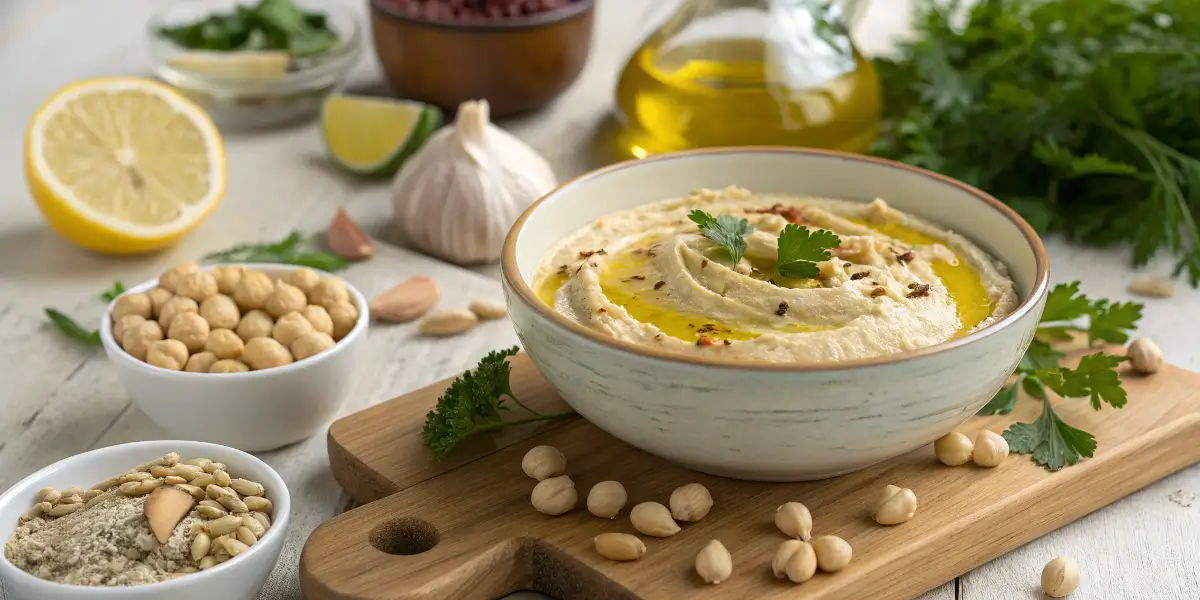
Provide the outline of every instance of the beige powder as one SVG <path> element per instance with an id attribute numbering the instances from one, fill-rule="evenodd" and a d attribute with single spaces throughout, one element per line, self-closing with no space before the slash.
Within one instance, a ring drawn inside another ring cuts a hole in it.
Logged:
<path id="1" fill-rule="evenodd" d="M 125 497 L 114 488 L 103 494 L 93 506 L 56 519 L 35 518 L 21 525 L 5 545 L 5 556 L 17 567 L 40 578 L 59 583 L 92 586 L 129 586 L 163 581 L 179 574 L 194 571 L 196 566 L 189 553 L 189 533 L 192 523 L 201 522 L 195 512 L 190 513 L 176 526 L 167 544 L 159 544 L 150 531 L 147 520 L 143 513 L 146 497 Z"/>

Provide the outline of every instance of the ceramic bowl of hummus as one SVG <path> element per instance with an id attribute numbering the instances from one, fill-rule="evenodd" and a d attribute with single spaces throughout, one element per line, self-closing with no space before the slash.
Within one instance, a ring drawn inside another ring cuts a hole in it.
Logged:
<path id="1" fill-rule="evenodd" d="M 980 190 L 930 172 L 889 161 L 834 152 L 775 148 L 740 148 L 687 152 L 616 164 L 569 181 L 531 206 L 517 221 L 506 240 L 501 267 L 511 318 L 527 354 L 564 400 L 595 425 L 631 445 L 699 471 L 749 480 L 802 481 L 839 475 L 912 451 L 951 431 L 979 410 L 1008 379 L 1032 339 L 1048 291 L 1048 259 L 1038 235 L 1016 213 Z M 699 228 L 696 210 L 723 226 Z"/>

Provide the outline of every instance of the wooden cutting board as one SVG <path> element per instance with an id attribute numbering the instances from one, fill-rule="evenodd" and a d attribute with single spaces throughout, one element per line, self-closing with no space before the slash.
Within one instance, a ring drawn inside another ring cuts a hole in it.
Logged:
<path id="1" fill-rule="evenodd" d="M 425 416 L 449 381 L 438 383 L 334 422 L 328 436 L 330 463 L 337 481 L 362 505 L 321 525 L 306 542 L 301 559 L 301 585 L 308 600 L 429 599 L 492 599 L 520 589 L 534 589 L 561 599 L 723 599 L 772 598 L 901 600 L 911 598 L 1200 460 L 1200 375 L 1168 366 L 1152 377 L 1123 373 L 1130 400 L 1125 409 L 1094 412 L 1085 399 L 1055 400 L 1056 412 L 1067 422 L 1096 434 L 1100 446 L 1094 458 L 1052 474 L 1025 457 L 1012 454 L 1000 468 L 943 467 L 927 447 L 852 474 L 822 481 L 790 484 L 744 482 L 692 472 L 630 447 L 580 419 L 519 428 L 468 442 L 442 464 L 430 459 L 419 438 Z M 708 517 L 666 540 L 642 536 L 649 550 L 639 561 L 619 564 L 595 553 L 591 538 L 605 531 L 633 533 L 627 509 L 648 499 L 665 503 L 674 487 L 696 481 L 709 488 L 716 502 Z M 769 561 L 784 538 L 773 525 L 774 510 L 785 501 L 802 501 L 813 513 L 814 535 L 835 534 L 851 542 L 855 557 L 845 570 L 797 585 L 773 578 Z M 581 498 L 576 509 L 558 518 L 536 513 L 528 499 L 535 482 L 519 468 L 524 452 L 541 443 L 562 449 Z M 567 409 L 523 354 L 513 358 L 513 392 L 536 410 L 550 412 Z M 887 483 L 912 488 L 920 509 L 911 521 L 893 528 L 876 525 L 869 515 L 879 492 Z M 733 556 L 735 575 L 716 587 L 703 584 L 693 570 L 695 554 L 712 538 L 721 540 Z M 591 486 L 603 480 L 619 480 L 629 491 L 629 504 L 615 520 L 596 518 L 586 511 L 584 499 Z M 1000 432 L 1013 421 L 1032 421 L 1040 412 L 1039 402 L 1023 397 L 1012 415 L 973 419 L 958 429 L 970 435 L 984 427 Z"/>

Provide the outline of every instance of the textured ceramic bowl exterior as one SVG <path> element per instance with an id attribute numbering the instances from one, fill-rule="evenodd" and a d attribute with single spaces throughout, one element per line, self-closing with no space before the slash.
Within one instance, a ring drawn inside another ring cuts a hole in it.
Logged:
<path id="1" fill-rule="evenodd" d="M 102 343 L 108 357 L 117 367 L 119 377 L 137 407 L 172 436 L 223 444 L 251 452 L 271 450 L 303 439 L 322 429 L 335 417 L 345 398 L 365 343 L 369 321 L 367 301 L 357 289 L 342 280 L 360 314 L 353 329 L 331 349 L 304 360 L 280 367 L 242 373 L 216 374 L 173 371 L 149 365 L 125 352 L 112 336 L 110 316 L 113 304 L 108 307 L 100 325 Z M 301 267 L 271 264 L 246 264 L 247 268 L 264 271 L 274 278 Z M 157 286 L 157 278 L 129 289 L 127 293 L 144 292 Z"/>
<path id="2" fill-rule="evenodd" d="M 205 457 L 228 464 L 230 474 L 262 483 L 273 505 L 272 526 L 262 538 L 247 551 L 233 559 L 207 570 L 164 582 L 128 587 L 94 587 L 60 584 L 40 579 L 21 570 L 0 555 L 0 598 L 51 600 L 251 600 L 256 597 L 278 560 L 285 540 L 290 514 L 290 497 L 286 485 L 278 474 L 259 459 L 229 447 L 199 442 L 162 440 L 130 443 L 102 448 L 61 460 L 23 479 L 0 496 L 0 528 L 6 541 L 22 514 L 28 511 L 38 490 L 45 487 L 61 488 L 90 485 L 171 452 L 178 452 L 184 459 Z"/>
<path id="3" fill-rule="evenodd" d="M 593 424 L 634 446 L 696 470 L 735 478 L 768 481 L 814 480 L 850 472 L 926 445 L 968 419 L 992 397 L 1015 368 L 1033 336 L 1048 290 L 1048 260 L 1039 238 L 1019 216 L 979 190 L 932 173 L 888 161 L 835 152 L 774 148 L 742 148 L 687 152 L 622 163 L 583 176 L 556 189 L 529 208 L 512 229 L 505 245 L 502 268 L 510 315 L 522 344 L 538 369 L 568 403 Z M 792 193 L 864 201 L 882 197 L 892 206 L 964 235 L 1007 265 L 1022 302 L 1015 312 L 986 329 L 941 345 L 886 357 L 819 367 L 778 364 L 736 364 L 714 360 L 701 361 L 619 342 L 566 320 L 535 297 L 530 281 L 544 254 L 566 234 L 612 212 L 686 194 L 697 188 L 721 188 L 733 184 L 758 192 Z"/>

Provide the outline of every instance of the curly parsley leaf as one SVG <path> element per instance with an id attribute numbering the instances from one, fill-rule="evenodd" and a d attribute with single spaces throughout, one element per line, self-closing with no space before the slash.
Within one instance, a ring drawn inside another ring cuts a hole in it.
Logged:
<path id="1" fill-rule="evenodd" d="M 459 443 L 472 436 L 506 427 L 539 421 L 553 420 L 574 416 L 574 412 L 546 414 L 529 409 L 513 395 L 510 384 L 511 366 L 506 360 L 518 352 L 519 348 L 515 346 L 508 349 L 493 351 L 480 360 L 474 371 L 465 372 L 451 383 L 439 399 L 435 408 L 427 414 L 421 437 L 435 459 L 443 461 Z M 510 400 L 532 415 L 521 419 L 505 420 L 503 414 L 510 409 L 505 400 Z"/>
<path id="2" fill-rule="evenodd" d="M 747 248 L 746 236 L 756 230 L 745 217 L 740 219 L 732 215 L 724 214 L 715 217 L 699 209 L 695 209 L 688 215 L 689 219 L 697 225 L 702 235 L 712 241 L 724 247 L 730 256 L 734 265 L 740 262 Z"/>
<path id="3" fill-rule="evenodd" d="M 1042 415 L 1032 423 L 1016 423 L 1003 432 L 1003 436 L 1009 444 L 1011 451 L 1021 454 L 1031 454 L 1034 461 L 1052 471 L 1056 471 L 1073 464 L 1084 458 L 1092 457 L 1096 448 L 1096 440 L 1092 434 L 1072 427 L 1061 420 L 1054 411 L 1049 401 L 1044 401 Z"/>
<path id="4" fill-rule="evenodd" d="M 329 272 L 335 272 L 346 268 L 348 262 L 340 257 L 325 252 L 305 251 L 299 248 L 304 239 L 300 232 L 294 231 L 283 239 L 275 242 L 239 244 L 228 249 L 207 254 L 202 258 L 206 262 L 239 262 L 289 264 L 308 267 Z"/>
<path id="5" fill-rule="evenodd" d="M 117 280 L 113 282 L 112 287 L 101 294 L 100 298 L 107 302 L 110 302 L 115 299 L 126 291 L 126 288 L 122 281 Z"/>
<path id="6" fill-rule="evenodd" d="M 101 344 L 101 340 L 99 331 L 86 329 L 81 326 L 72 318 L 58 310 L 53 308 L 45 308 L 44 311 L 51 322 L 60 332 L 69 337 L 86 345 L 93 346 L 97 346 Z"/>
<path id="7" fill-rule="evenodd" d="M 840 247 L 841 239 L 831 231 L 822 229 L 810 230 L 806 227 L 788 223 L 778 236 L 778 252 L 775 273 L 783 277 L 809 279 L 815 278 L 820 272 L 816 262 L 829 260 L 831 256 L 830 249 Z"/>

